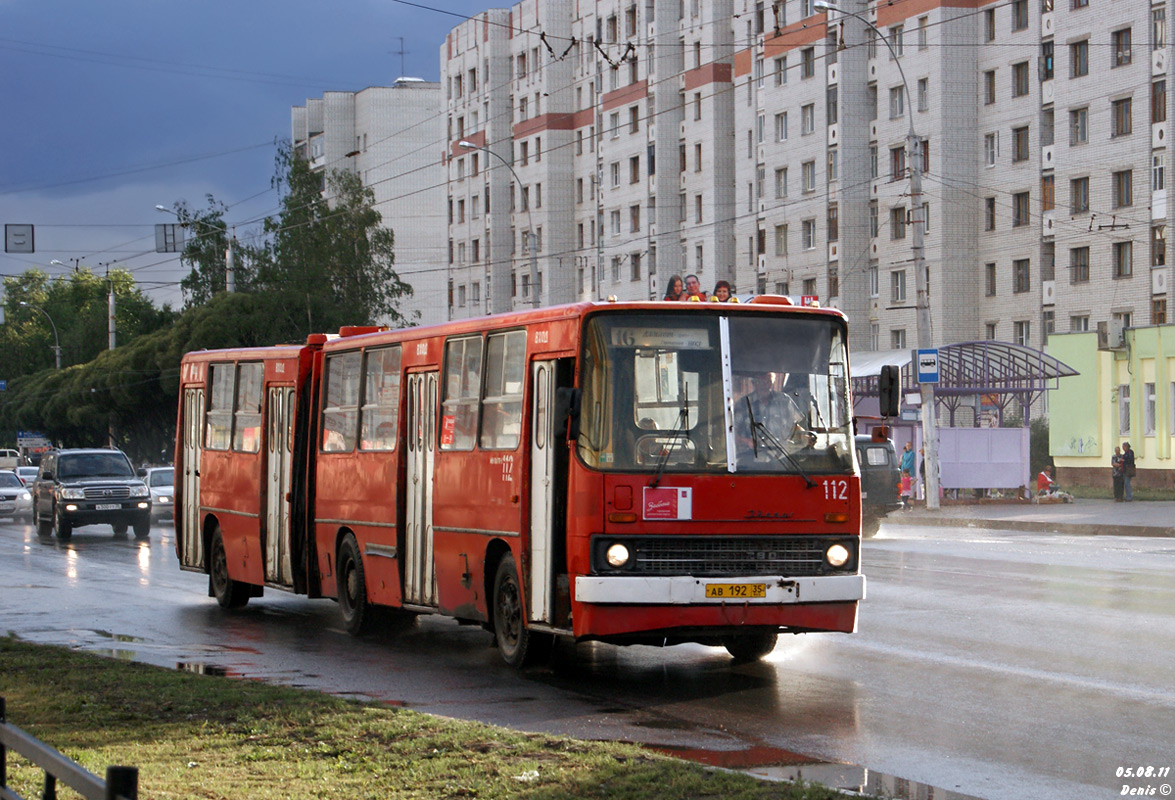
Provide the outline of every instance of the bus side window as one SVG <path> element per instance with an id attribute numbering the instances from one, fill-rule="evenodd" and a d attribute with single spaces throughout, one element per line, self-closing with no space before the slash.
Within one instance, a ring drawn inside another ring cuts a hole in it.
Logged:
<path id="1" fill-rule="evenodd" d="M 325 398 L 322 420 L 322 451 L 327 452 L 351 452 L 355 447 L 357 431 L 361 355 L 358 351 L 329 356 L 327 360 Z"/>
<path id="2" fill-rule="evenodd" d="M 263 364 L 258 363 L 239 364 L 237 380 L 233 446 L 234 451 L 254 453 L 258 451 L 260 443 L 262 388 L 264 372 Z"/>
<path id="3" fill-rule="evenodd" d="M 366 450 L 391 450 L 395 448 L 398 431 L 398 419 L 400 400 L 400 389 L 401 347 L 367 350 L 364 387 L 364 401 L 361 411 L 360 448 Z"/>
<path id="4" fill-rule="evenodd" d="M 209 365 L 209 402 L 205 423 L 205 448 L 213 450 L 229 450 L 231 441 L 233 404 L 235 393 L 235 365 L 231 363 Z"/>
<path id="5" fill-rule="evenodd" d="M 483 420 L 479 445 L 484 449 L 516 449 L 519 443 L 521 430 L 523 387 L 525 374 L 526 331 L 514 331 L 507 333 L 490 335 L 487 340 L 485 395 L 483 402 Z"/>
<path id="6" fill-rule="evenodd" d="M 476 439 L 482 366 L 481 337 L 467 337 L 446 342 L 446 363 L 440 439 L 441 450 L 472 450 Z"/>

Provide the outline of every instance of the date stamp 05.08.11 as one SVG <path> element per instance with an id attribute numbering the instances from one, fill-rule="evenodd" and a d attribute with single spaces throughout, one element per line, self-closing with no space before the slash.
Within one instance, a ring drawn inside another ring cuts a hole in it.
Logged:
<path id="1" fill-rule="evenodd" d="M 1171 770 L 1170 766 L 1159 767 L 1148 765 L 1119 766 L 1115 772 L 1116 777 L 1122 780 L 1119 796 L 1154 797 L 1164 797 L 1172 795 Z"/>

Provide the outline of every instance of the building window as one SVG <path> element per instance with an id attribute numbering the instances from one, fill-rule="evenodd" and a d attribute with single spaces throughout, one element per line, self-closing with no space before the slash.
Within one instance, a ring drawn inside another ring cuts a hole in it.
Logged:
<path id="1" fill-rule="evenodd" d="M 1130 388 L 1129 384 L 1118 384 L 1118 423 L 1119 435 L 1129 435 L 1130 431 Z"/>
<path id="2" fill-rule="evenodd" d="M 1112 204 L 1114 208 L 1118 208 L 1127 207 L 1132 205 L 1132 170 L 1124 170 L 1112 173 Z"/>
<path id="3" fill-rule="evenodd" d="M 803 162 L 802 169 L 802 188 L 803 192 L 807 193 L 815 191 L 816 184 L 815 161 Z"/>
<path id="4" fill-rule="evenodd" d="M 1116 68 L 1130 64 L 1132 59 L 1131 36 L 1131 27 L 1111 32 L 1112 67 Z"/>
<path id="5" fill-rule="evenodd" d="M 1132 98 L 1124 98 L 1112 101 L 1112 137 L 1118 137 L 1128 135 L 1132 132 Z"/>
<path id="6" fill-rule="evenodd" d="M 904 206 L 890 208 L 890 217 L 891 239 L 896 240 L 905 239 L 906 213 Z"/>
<path id="7" fill-rule="evenodd" d="M 1166 298 L 1153 298 L 1151 310 L 1151 325 L 1163 325 L 1167 323 L 1167 302 Z"/>
<path id="8" fill-rule="evenodd" d="M 781 86 L 787 83 L 787 56 L 779 58 L 774 60 L 775 69 L 774 73 L 776 86 Z"/>
<path id="9" fill-rule="evenodd" d="M 1070 284 L 1087 283 L 1090 278 L 1090 248 L 1086 246 L 1070 249 Z"/>
<path id="10" fill-rule="evenodd" d="M 921 113 L 929 109 L 929 99 L 928 78 L 920 78 L 917 83 L 918 109 Z"/>
<path id="11" fill-rule="evenodd" d="M 995 263 L 986 263 L 984 267 L 985 285 L 985 296 L 990 297 L 995 297 L 997 292 L 996 285 L 997 276 Z"/>
<path id="12" fill-rule="evenodd" d="M 788 226 L 785 224 L 781 225 L 776 225 L 774 229 L 775 256 L 784 256 L 788 255 Z"/>
<path id="13" fill-rule="evenodd" d="M 1029 90 L 1029 66 L 1027 61 L 1012 65 L 1012 97 L 1020 97 L 1028 94 Z"/>
<path id="14" fill-rule="evenodd" d="M 786 198 L 788 193 L 787 182 L 787 168 L 775 169 L 775 195 L 776 199 L 781 199 Z"/>
<path id="15" fill-rule="evenodd" d="M 1166 85 L 1165 80 L 1158 80 L 1152 83 L 1151 90 L 1151 123 L 1160 123 L 1167 121 L 1167 108 Z"/>
<path id="16" fill-rule="evenodd" d="M 1025 30 L 1028 26 L 1028 4 L 1027 0 L 1013 0 L 1012 5 L 1012 31 Z"/>
<path id="17" fill-rule="evenodd" d="M 1088 108 L 1075 109 L 1070 111 L 1070 145 L 1080 145 L 1088 142 Z"/>
<path id="18" fill-rule="evenodd" d="M 1052 80 L 1054 77 L 1054 42 L 1050 40 L 1042 43 L 1041 66 L 1041 80 Z"/>
<path id="19" fill-rule="evenodd" d="M 1070 332 L 1089 332 L 1089 315 L 1075 315 L 1070 317 Z"/>
<path id="20" fill-rule="evenodd" d="M 1132 260 L 1132 255 L 1133 241 L 1126 241 L 1124 242 L 1115 242 L 1112 247 L 1113 273 L 1113 278 L 1131 278 L 1133 273 Z"/>
<path id="21" fill-rule="evenodd" d="M 906 349 L 906 333 L 905 329 L 893 329 L 891 332 L 891 349 L 896 350 L 902 350 Z"/>
<path id="22" fill-rule="evenodd" d="M 1029 192 L 1013 193 L 1012 227 L 1019 227 L 1029 224 L 1030 219 L 1029 202 Z"/>
<path id="23" fill-rule="evenodd" d="M 1012 137 L 1013 151 L 1012 158 L 1013 162 L 1019 162 L 1028 160 L 1029 156 L 1029 128 L 1025 126 L 1012 129 Z"/>
<path id="24" fill-rule="evenodd" d="M 775 142 L 781 142 L 786 141 L 788 137 L 788 116 L 786 112 L 776 113 L 774 118 L 775 122 L 774 128 L 775 130 Z"/>
<path id="25" fill-rule="evenodd" d="M 1082 77 L 1088 75 L 1088 53 L 1089 43 L 1087 39 L 1069 44 L 1070 58 L 1070 73 L 1072 78 Z M 1079 0 L 1084 3 L 1087 0 Z"/>
<path id="26" fill-rule="evenodd" d="M 1030 291 L 1030 263 L 1029 259 L 1017 259 L 1013 261 L 1013 293 L 1024 293 Z"/>
<path id="27" fill-rule="evenodd" d="M 839 238 L 839 225 L 838 206 L 835 204 L 830 204 L 827 211 L 827 242 L 837 242 Z M 830 295 L 836 295 L 836 292 L 830 292 Z"/>
<path id="28" fill-rule="evenodd" d="M 1160 191 L 1165 189 L 1165 151 L 1159 151 L 1152 154 L 1152 169 L 1151 173 L 1152 179 L 1152 191 Z"/>
<path id="29" fill-rule="evenodd" d="M 905 177 L 906 171 L 906 154 L 904 145 L 891 148 L 891 181 L 898 181 Z"/>
<path id="30" fill-rule="evenodd" d="M 702 195 L 695 195 L 695 220 L 698 224 L 703 222 L 703 204 Z"/>
<path id="31" fill-rule="evenodd" d="M 890 87 L 889 97 L 890 105 L 890 119 L 901 118 L 904 114 L 904 86 Z"/>
<path id="32" fill-rule="evenodd" d="M 641 229 L 641 206 L 638 204 L 630 206 L 630 232 L 639 232 Z"/>
<path id="33" fill-rule="evenodd" d="M 994 231 L 996 228 L 996 203 L 994 197 L 988 197 L 984 199 L 985 211 L 984 209 L 985 231 Z"/>
<path id="34" fill-rule="evenodd" d="M 1151 267 L 1161 267 L 1166 265 L 1166 257 L 1165 253 L 1166 249 L 1165 235 L 1166 225 L 1156 225 L 1152 227 L 1151 248 Z"/>
<path id="35" fill-rule="evenodd" d="M 897 304 L 906 302 L 906 274 L 905 270 L 897 270 L 891 272 L 891 303 Z"/>
<path id="36" fill-rule="evenodd" d="M 1049 174 L 1041 177 L 1041 208 L 1042 212 L 1052 211 L 1055 207 L 1055 175 Z"/>
<path id="37" fill-rule="evenodd" d="M 815 71 L 815 51 L 814 47 L 809 47 L 801 50 L 801 78 L 805 79 L 814 77 Z"/>
<path id="38" fill-rule="evenodd" d="M 990 133 L 985 135 L 984 140 L 984 162 L 986 167 L 994 167 L 998 153 L 998 138 L 996 133 Z"/>
<path id="39" fill-rule="evenodd" d="M 1014 340 L 1015 344 L 1025 347 L 1030 347 L 1030 323 L 1027 321 L 1016 321 L 1013 323 L 1014 335 Z"/>
<path id="40" fill-rule="evenodd" d="M 838 149 L 835 145 L 828 148 L 827 157 L 827 161 L 826 178 L 829 183 L 836 181 L 838 178 Z"/>
<path id="41" fill-rule="evenodd" d="M 890 58 L 893 59 L 895 55 L 899 57 L 903 55 L 904 51 L 903 37 L 904 29 L 902 25 L 889 27 L 889 34 L 888 39 L 891 46 Z"/>
<path id="42" fill-rule="evenodd" d="M 1167 36 L 1166 27 L 1166 13 L 1165 6 L 1151 9 L 1151 46 L 1152 50 L 1161 50 L 1166 48 L 1167 44 L 1166 40 Z"/>
<path id="43" fill-rule="evenodd" d="M 801 107 L 801 133 L 804 135 L 812 134 L 814 131 L 815 109 L 815 104 L 808 104 Z"/>
<path id="44" fill-rule="evenodd" d="M 992 341 L 997 340 L 997 323 L 992 323 L 990 322 L 985 324 L 985 339 Z"/>
<path id="45" fill-rule="evenodd" d="M 868 270 L 869 286 L 869 297 L 874 298 L 879 297 L 879 270 L 877 261 L 874 261 L 869 264 Z"/>
<path id="46" fill-rule="evenodd" d="M 995 41 L 996 36 L 996 22 L 995 9 L 987 9 L 984 13 L 984 41 L 989 42 Z"/>
<path id="47" fill-rule="evenodd" d="M 877 238 L 879 234 L 879 209 L 877 201 L 871 201 L 869 207 L 869 214 L 870 234 L 871 238 Z"/>
<path id="48" fill-rule="evenodd" d="M 802 246 L 804 250 L 811 250 L 816 248 L 816 221 L 812 219 L 802 221 Z"/>
<path id="49" fill-rule="evenodd" d="M 928 26 L 929 22 L 927 16 L 918 17 L 918 50 L 926 50 L 928 46 Z"/>
<path id="50" fill-rule="evenodd" d="M 1070 210 L 1072 215 L 1084 213 L 1088 213 L 1089 209 L 1089 181 L 1088 177 L 1071 179 L 1071 195 Z"/>
<path id="51" fill-rule="evenodd" d="M 1148 382 L 1143 384 L 1144 392 L 1144 427 L 1143 432 L 1144 436 L 1154 437 L 1155 433 L 1156 401 L 1156 384 L 1152 382 Z"/>

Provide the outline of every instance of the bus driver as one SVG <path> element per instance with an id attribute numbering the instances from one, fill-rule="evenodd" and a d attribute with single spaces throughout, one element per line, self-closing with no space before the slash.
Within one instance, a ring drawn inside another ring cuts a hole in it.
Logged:
<path id="1" fill-rule="evenodd" d="M 735 431 L 740 460 L 755 458 L 751 426 L 751 413 L 757 428 L 760 424 L 773 436 L 783 444 L 791 440 L 803 429 L 799 411 L 796 404 L 788 399 L 785 394 L 773 389 L 773 373 L 759 373 L 746 378 L 751 387 L 735 402 Z M 763 427 L 755 431 L 758 438 L 758 458 L 771 459 L 770 451 L 764 449 L 766 445 L 762 434 Z"/>

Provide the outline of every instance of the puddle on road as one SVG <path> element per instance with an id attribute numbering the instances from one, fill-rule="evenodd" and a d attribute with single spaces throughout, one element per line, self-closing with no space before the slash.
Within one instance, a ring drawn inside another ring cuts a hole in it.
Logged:
<path id="1" fill-rule="evenodd" d="M 647 749 L 697 763 L 741 772 L 760 779 L 783 782 L 811 781 L 831 788 L 898 800 L 981 800 L 974 796 L 882 773 L 856 765 L 812 760 L 809 756 L 769 746 L 755 746 L 740 750 L 717 750 L 667 746 L 644 745 Z"/>
<path id="2" fill-rule="evenodd" d="M 119 642 L 126 642 L 131 643 L 144 641 L 142 638 L 125 634 L 116 634 L 108 631 L 96 629 L 91 629 L 93 633 L 100 637 Z"/>

